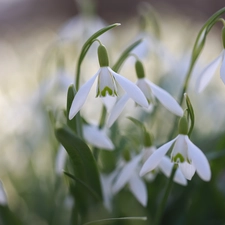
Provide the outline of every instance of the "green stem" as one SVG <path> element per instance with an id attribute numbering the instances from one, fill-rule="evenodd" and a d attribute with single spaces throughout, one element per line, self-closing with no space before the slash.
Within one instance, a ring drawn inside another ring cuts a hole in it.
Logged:
<path id="1" fill-rule="evenodd" d="M 209 32 L 212 28 L 216 22 L 221 21 L 217 19 L 220 16 L 225 12 L 225 7 L 224 7 L 211 16 L 206 22 L 201 29 L 198 34 L 192 51 L 191 60 L 190 66 L 186 75 L 182 90 L 179 97 L 179 101 L 180 105 L 182 105 L 184 100 L 184 93 L 186 93 L 188 88 L 189 83 L 193 69 L 198 58 L 204 46 L 206 37 Z M 174 125 L 171 130 L 169 137 L 169 141 L 172 138 L 176 130 L 177 124 L 176 126 L 178 118 L 175 118 Z"/>
<path id="2" fill-rule="evenodd" d="M 199 32 L 197 37 L 192 51 L 191 62 L 189 69 L 187 73 L 186 77 L 181 94 L 179 100 L 180 98 L 180 104 L 182 105 L 184 97 L 184 93 L 186 93 L 191 75 L 195 64 L 204 46 L 205 42 L 206 36 L 212 28 L 213 27 L 215 23 L 219 21 L 218 18 L 220 16 L 225 12 L 225 7 L 221 9 L 214 14 L 208 19 Z M 202 36 L 205 31 L 205 33 L 203 38 L 201 41 Z"/>
<path id="3" fill-rule="evenodd" d="M 160 204 L 156 213 L 156 215 L 154 225 L 159 225 L 162 218 L 162 214 L 163 212 L 168 198 L 172 187 L 173 181 L 173 179 L 175 175 L 177 168 L 177 164 L 173 164 L 175 165 L 173 166 L 171 174 L 169 179 L 167 185 L 164 195 Z"/>

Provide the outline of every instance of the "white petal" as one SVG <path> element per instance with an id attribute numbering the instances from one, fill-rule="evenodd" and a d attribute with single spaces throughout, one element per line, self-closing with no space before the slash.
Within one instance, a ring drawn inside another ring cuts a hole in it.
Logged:
<path id="1" fill-rule="evenodd" d="M 145 184 L 141 178 L 136 174 L 134 174 L 130 180 L 129 182 L 130 188 L 131 191 L 138 201 L 144 206 L 148 205 L 147 204 L 147 190 Z"/>
<path id="2" fill-rule="evenodd" d="M 116 103 L 111 111 L 111 112 L 107 120 L 107 126 L 109 127 L 113 126 L 112 125 L 116 120 L 119 116 L 123 110 L 127 101 L 129 100 L 129 97 L 126 93 L 124 96 L 119 99 L 117 103 Z"/>
<path id="3" fill-rule="evenodd" d="M 76 94 L 71 106 L 69 114 L 69 119 L 72 119 L 77 113 L 81 108 L 85 102 L 92 86 L 100 71 L 100 68 L 97 73 L 89 80 L 82 86 L 81 87 Z"/>
<path id="4" fill-rule="evenodd" d="M 61 175 L 63 170 L 65 166 L 66 161 L 67 153 L 65 149 L 62 145 L 60 145 L 58 150 L 56 158 L 55 167 L 56 174 Z"/>
<path id="5" fill-rule="evenodd" d="M 195 167 L 191 164 L 189 164 L 189 163 L 185 161 L 184 163 L 180 163 L 179 166 L 179 167 L 181 170 L 186 179 L 191 180 L 195 172 Z"/>
<path id="6" fill-rule="evenodd" d="M 106 95 L 105 97 L 101 97 L 101 99 L 106 108 L 108 113 L 113 109 L 113 107 L 115 104 L 117 100 L 117 97 L 113 97 L 113 96 Z"/>
<path id="7" fill-rule="evenodd" d="M 0 205 L 7 205 L 7 199 L 6 194 L 1 181 L 0 182 Z"/>
<path id="8" fill-rule="evenodd" d="M 112 142 L 104 130 L 100 129 L 96 126 L 83 125 L 83 131 L 84 139 L 89 143 L 96 147 L 101 148 L 107 150 L 113 150 L 114 148 L 114 146 Z"/>
<path id="9" fill-rule="evenodd" d="M 168 156 L 164 156 L 160 162 L 158 166 L 165 176 L 168 177 L 170 176 L 172 169 L 172 168 L 174 164 L 173 164 Z"/>
<path id="10" fill-rule="evenodd" d="M 169 149 L 172 145 L 176 139 L 176 138 L 171 141 L 163 145 L 158 149 L 154 152 L 153 153 L 144 164 L 140 172 L 140 176 L 142 176 L 146 174 L 148 172 L 156 168 Z"/>
<path id="11" fill-rule="evenodd" d="M 160 101 L 163 106 L 176 115 L 180 116 L 181 118 L 183 115 L 183 109 L 181 107 L 173 97 L 166 91 L 158 86 L 147 80 L 146 81 L 150 86 L 152 91 L 156 98 Z"/>
<path id="12" fill-rule="evenodd" d="M 192 159 L 192 163 L 195 167 L 197 172 L 201 179 L 205 181 L 209 181 L 211 178 L 211 173 L 210 166 L 206 157 L 200 149 L 196 146 L 189 140 L 188 136 L 186 136 L 186 140 L 188 145 L 188 152 L 190 159 L 191 161 Z"/>
<path id="13" fill-rule="evenodd" d="M 174 177 L 174 181 L 179 184 L 182 185 L 186 186 L 187 185 L 187 181 L 184 176 L 180 169 L 178 167 L 177 169 Z"/>
<path id="14" fill-rule="evenodd" d="M 124 187 L 126 183 L 130 180 L 133 175 L 134 174 L 138 164 L 140 161 L 142 156 L 141 154 L 137 156 L 131 161 L 125 165 L 118 177 L 115 183 L 112 188 L 114 194 L 115 193 L 116 193 Z"/>
<path id="15" fill-rule="evenodd" d="M 173 158 L 177 156 L 177 154 L 181 154 L 183 156 L 184 160 L 188 158 L 188 156 L 187 152 L 188 148 L 185 137 L 187 136 L 185 135 L 179 134 L 177 137 L 177 139 L 174 146 L 172 151 L 171 154 L 171 158 L 173 159 L 175 159 Z M 179 159 L 177 159 L 178 163 L 180 162 Z"/>
<path id="16" fill-rule="evenodd" d="M 159 165 L 160 170 L 164 173 L 166 177 L 169 177 L 172 171 L 172 170 L 174 163 L 173 164 L 168 156 L 164 156 Z M 179 184 L 184 185 L 188 184 L 187 183 L 187 181 L 184 176 L 181 172 L 179 168 L 177 168 L 174 178 L 174 181 Z"/>
<path id="17" fill-rule="evenodd" d="M 222 62 L 220 72 L 220 76 L 224 84 L 225 84 L 225 50 L 224 48 L 222 55 Z"/>
<path id="18" fill-rule="evenodd" d="M 145 96 L 141 90 L 137 86 L 137 85 L 132 82 L 124 77 L 116 73 L 112 70 L 109 68 L 110 71 L 113 75 L 115 79 L 125 91 L 126 91 L 130 98 L 131 98 L 138 104 L 146 108 L 148 107 L 148 102 Z"/>
<path id="19" fill-rule="evenodd" d="M 110 211 L 112 210 L 112 197 L 113 197 L 111 189 L 112 188 L 112 184 L 113 180 L 117 174 L 118 172 L 119 171 L 115 170 L 110 174 L 106 174 L 108 175 L 101 174 L 100 179 L 101 177 L 101 182 L 103 194 L 104 204 L 106 208 Z"/>
<path id="20" fill-rule="evenodd" d="M 203 91 L 208 84 L 212 78 L 222 58 L 223 53 L 223 51 L 220 55 L 204 68 L 202 72 L 200 74 L 196 84 L 197 88 L 198 93 L 199 92 Z"/>

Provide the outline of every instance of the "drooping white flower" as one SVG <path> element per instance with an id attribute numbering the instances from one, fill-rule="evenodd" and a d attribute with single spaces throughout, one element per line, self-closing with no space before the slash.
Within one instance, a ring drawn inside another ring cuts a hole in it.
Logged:
<path id="1" fill-rule="evenodd" d="M 94 33 L 100 29 L 106 26 L 106 24 L 100 17 L 96 16 L 86 16 L 81 14 L 74 17 L 73 17 L 65 23 L 62 27 L 59 32 L 59 38 L 63 39 L 64 40 L 68 40 L 81 41 L 86 40 Z M 108 38 L 107 34 L 106 35 Z"/>
<path id="2" fill-rule="evenodd" d="M 55 171 L 57 175 L 61 175 L 63 173 L 63 169 L 64 169 L 66 163 L 67 153 L 64 147 L 60 144 L 60 145 L 57 152 L 55 163 Z"/>
<path id="3" fill-rule="evenodd" d="M 211 177 L 211 172 L 209 164 L 207 159 L 201 150 L 191 142 L 188 136 L 183 134 L 179 134 L 176 138 L 169 142 L 163 145 L 152 154 L 144 164 L 140 172 L 141 177 L 146 174 L 146 173 L 155 169 L 159 165 L 166 154 L 173 145 L 171 156 L 171 160 L 175 163 L 178 163 L 181 170 L 186 179 L 190 180 L 196 171 L 200 178 L 205 181 L 209 181 Z"/>
<path id="4" fill-rule="evenodd" d="M 138 154 L 140 155 L 135 156 L 131 161 L 125 164 L 115 182 L 112 187 L 112 190 L 114 194 L 118 193 L 127 183 L 129 186 L 129 188 L 137 200 L 144 206 L 148 205 L 147 204 L 147 190 L 144 181 L 139 177 L 137 169 L 138 169 L 138 165 L 140 162 L 142 158 L 142 154 Z"/>
<path id="5" fill-rule="evenodd" d="M 96 74 L 79 89 L 72 103 L 69 114 L 69 119 L 72 119 L 77 113 L 81 108 L 85 102 L 92 86 L 93 86 L 95 80 L 98 78 L 97 90 L 97 94 L 96 95 L 100 97 L 105 97 L 108 95 L 113 97 L 117 97 L 118 93 L 117 88 L 118 83 L 126 93 L 131 98 L 138 104 L 144 107 L 148 107 L 148 103 L 144 95 L 140 89 L 133 83 L 119 74 L 113 71 L 108 65 L 108 58 L 106 50 L 104 46 L 100 45 L 98 50 L 99 56 L 100 69 L 98 70 Z"/>
<path id="6" fill-rule="evenodd" d="M 160 101 L 163 106 L 173 113 L 178 116 L 182 116 L 183 115 L 183 111 L 182 109 L 175 99 L 167 92 L 147 79 L 145 78 L 139 78 L 136 84 L 141 90 L 150 104 L 153 103 L 155 98 L 156 98 Z M 110 127 L 115 121 L 121 113 L 125 106 L 125 105 L 129 99 L 127 95 L 124 95 L 114 106 L 108 118 L 107 125 Z"/>
<path id="7" fill-rule="evenodd" d="M 83 127 L 83 131 L 84 139 L 90 144 L 91 144 L 96 147 L 99 148 L 107 150 L 114 150 L 114 145 L 110 139 L 107 135 L 107 133 L 106 129 L 102 128 L 100 130 L 97 126 L 91 125 L 84 125 Z"/>
<path id="8" fill-rule="evenodd" d="M 152 174 L 156 174 L 157 171 L 161 171 L 166 177 L 169 177 L 172 171 L 173 164 L 169 158 L 168 156 L 164 156 L 156 168 L 154 169 L 154 173 Z M 173 180 L 177 183 L 181 185 L 186 185 L 187 183 L 187 181 L 183 175 L 180 169 L 177 169 Z M 151 146 L 149 147 L 145 147 L 144 151 L 143 162 L 145 163 L 152 154 L 156 151 L 156 147 L 155 146 Z M 147 175 L 149 175 L 152 171 L 151 171 L 146 174 Z"/>
<path id="9" fill-rule="evenodd" d="M 221 62 L 220 75 L 220 77 L 225 85 L 225 50 L 224 48 L 223 50 L 219 56 L 206 66 L 200 74 L 199 76 L 196 84 L 198 92 L 200 92 L 204 90 L 207 85 L 208 85 L 216 71 L 216 70 Z"/>
<path id="10" fill-rule="evenodd" d="M 4 205 L 3 206 L 7 205 L 7 198 L 3 185 L 1 181 L 0 182 L 0 205 Z"/>
<path id="11" fill-rule="evenodd" d="M 146 147 L 142 150 L 140 154 L 135 156 L 132 160 L 126 163 L 125 163 L 118 176 L 116 177 L 115 182 L 112 187 L 112 190 L 114 194 L 118 193 L 127 183 L 130 190 L 138 201 L 144 206 L 146 206 L 147 202 L 147 190 L 145 184 L 145 183 L 141 178 L 139 174 L 142 162 L 144 161 L 145 162 L 148 156 L 152 155 L 155 151 L 156 148 L 153 146 L 149 146 L 151 147 Z M 152 180 L 159 171 L 160 171 L 167 177 L 169 177 L 172 171 L 173 164 L 167 156 L 164 156 L 163 158 L 155 170 L 147 174 L 145 174 L 146 180 Z M 182 185 L 186 185 L 187 181 L 181 171 L 181 170 L 177 169 L 177 170 L 174 177 L 174 181 Z M 151 179 L 148 178 L 151 177 Z"/>
<path id="12" fill-rule="evenodd" d="M 113 193 L 111 189 L 112 189 L 113 181 L 116 176 L 118 172 L 117 168 L 116 170 L 115 170 L 109 174 L 101 174 L 100 178 L 101 178 L 102 189 L 104 202 L 105 207 L 110 211 L 112 210 L 112 205 Z"/>

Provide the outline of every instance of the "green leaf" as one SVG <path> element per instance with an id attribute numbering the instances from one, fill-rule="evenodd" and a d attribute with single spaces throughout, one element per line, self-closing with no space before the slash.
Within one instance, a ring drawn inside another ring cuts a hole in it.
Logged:
<path id="1" fill-rule="evenodd" d="M 55 134 L 58 140 L 64 147 L 68 153 L 72 162 L 74 169 L 74 173 L 76 178 L 80 180 L 88 186 L 92 188 L 97 195 L 99 196 L 99 200 L 103 201 L 102 200 L 102 192 L 101 188 L 99 172 L 94 158 L 89 148 L 86 143 L 82 140 L 68 127 L 64 126 L 65 127 L 59 127 L 55 129 Z M 90 196 L 88 196 L 81 185 L 76 185 L 75 188 L 76 189 L 74 192 L 77 198 L 77 202 L 76 203 L 80 205 L 84 210 L 89 206 L 90 200 Z M 97 203 L 96 199 L 93 199 L 93 203 Z"/>
<path id="2" fill-rule="evenodd" d="M 0 205 L 0 224 L 3 225 L 22 225 L 22 223 L 16 215 L 10 210 L 8 206 L 6 206 Z"/>
<path id="3" fill-rule="evenodd" d="M 135 42 L 126 49 L 125 50 L 121 55 L 119 59 L 117 61 L 112 68 L 113 71 L 118 72 L 119 69 L 123 63 L 129 55 L 132 50 L 138 45 L 142 42 L 142 39 L 139 40 Z"/>
<path id="4" fill-rule="evenodd" d="M 147 219 L 147 217 L 123 217 L 119 218 L 111 218 L 99 220 L 93 221 L 83 224 L 84 225 L 90 225 L 101 224 L 105 224 L 103 225 L 113 223 L 117 221 L 126 220 L 131 220 L 146 221 Z"/>
<path id="5" fill-rule="evenodd" d="M 82 131 L 79 125 L 79 121 L 81 121 L 79 112 L 74 118 L 70 120 L 69 117 L 69 113 L 73 100 L 75 96 L 76 92 L 74 85 L 70 85 L 69 89 L 68 87 L 67 96 L 67 111 L 66 109 L 67 113 L 66 112 L 67 120 L 67 124 L 74 132 L 78 134 L 82 134 Z"/>
<path id="6" fill-rule="evenodd" d="M 144 124 L 138 120 L 132 117 L 126 117 L 133 122 L 133 123 L 139 127 L 145 132 L 146 129 L 145 128 Z"/>
<path id="7" fill-rule="evenodd" d="M 95 191 L 89 186 L 81 180 L 77 178 L 71 174 L 65 171 L 64 172 L 65 176 L 66 175 L 80 184 L 85 188 L 83 189 L 85 189 L 95 198 L 97 199 L 95 200 L 101 201 L 100 197 L 99 197 Z"/>

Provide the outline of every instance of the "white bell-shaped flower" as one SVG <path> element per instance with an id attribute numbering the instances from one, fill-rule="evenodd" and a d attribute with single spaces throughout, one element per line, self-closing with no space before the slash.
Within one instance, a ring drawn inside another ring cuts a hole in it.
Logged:
<path id="1" fill-rule="evenodd" d="M 206 66 L 200 74 L 197 80 L 196 86 L 198 91 L 199 92 L 203 91 L 207 85 L 208 85 L 215 73 L 220 63 L 221 63 L 220 73 L 220 77 L 225 85 L 225 50 L 224 48 L 223 50 L 219 56 Z"/>
<path id="2" fill-rule="evenodd" d="M 76 94 L 71 106 L 69 114 L 69 119 L 73 118 L 81 108 L 85 102 L 92 86 L 97 77 L 98 78 L 97 91 L 96 96 L 103 97 L 109 96 L 116 97 L 118 93 L 117 92 L 117 85 L 119 84 L 126 93 L 131 98 L 138 104 L 144 107 L 148 108 L 148 103 L 144 95 L 140 89 L 133 83 L 119 74 L 113 71 L 108 65 L 108 58 L 106 50 L 104 46 L 100 44 L 98 51 L 99 58 L 100 68 L 95 75 L 80 88 Z"/>
<path id="3" fill-rule="evenodd" d="M 178 163 L 181 171 L 186 179 L 190 180 L 196 171 L 202 180 L 207 181 L 211 180 L 211 172 L 210 167 L 208 161 L 206 157 L 200 149 L 191 142 L 188 136 L 186 130 L 188 129 L 179 129 L 180 133 L 176 138 L 169 142 L 163 145 L 154 152 L 148 159 L 144 164 L 140 172 L 141 177 L 146 174 L 146 173 L 155 169 L 161 162 L 171 147 L 172 147 L 171 158 L 172 163 Z"/>
<path id="4" fill-rule="evenodd" d="M 166 91 L 145 78 L 144 71 L 141 61 L 137 61 L 135 67 L 136 65 L 136 72 L 139 79 L 138 80 L 136 84 L 141 90 L 145 96 L 150 105 L 153 103 L 155 98 L 157 98 L 162 105 L 170 111 L 176 115 L 181 117 L 183 114 L 183 110 L 174 98 Z M 115 105 L 110 113 L 110 114 L 107 121 L 107 125 L 110 127 L 115 121 L 119 116 L 123 110 L 125 106 L 125 105 L 129 99 L 128 95 L 125 94 Z"/>

